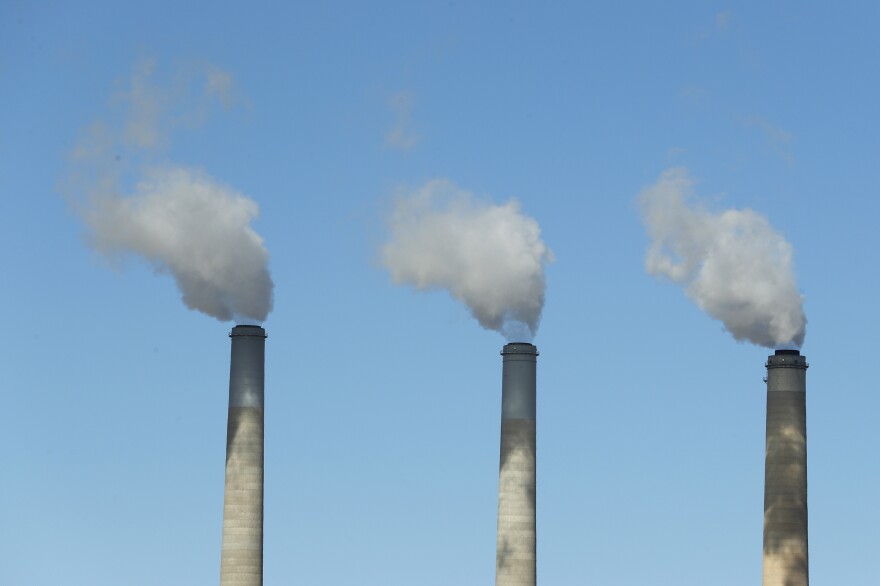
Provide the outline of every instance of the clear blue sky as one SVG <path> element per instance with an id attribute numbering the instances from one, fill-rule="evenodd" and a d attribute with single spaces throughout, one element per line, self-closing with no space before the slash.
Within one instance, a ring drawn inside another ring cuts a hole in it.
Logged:
<path id="1" fill-rule="evenodd" d="M 86 229 L 67 199 L 71 154 L 96 120 L 119 125 L 120 100 L 140 65 L 155 63 L 151 84 L 166 94 L 167 139 L 149 154 L 154 160 L 198 169 L 258 202 L 260 215 L 253 225 L 269 251 L 276 307 L 267 320 L 265 584 L 432 586 L 491 584 L 494 575 L 502 336 L 481 328 L 462 305 L 443 292 L 420 293 L 395 285 L 377 260 L 393 195 L 441 178 L 500 204 L 515 196 L 557 258 L 547 269 L 547 302 L 538 336 L 538 574 L 541 584 L 741 586 L 760 582 L 766 348 L 738 343 L 673 285 L 645 274 L 648 239 L 639 217 L 636 196 L 670 167 L 685 167 L 709 206 L 759 211 L 790 242 L 807 316 L 810 561 L 814 584 L 876 585 L 880 529 L 876 357 L 880 160 L 877 3 L 716 2 L 628 3 L 449 2 L 197 3 L 41 2 L 11 0 L 0 6 L 0 214 L 3 423 L 0 427 L 0 583 L 11 586 L 211 585 L 219 576 L 230 327 L 184 306 L 173 280 L 134 258 L 114 268 L 85 243 Z M 184 82 L 205 71 L 225 72 L 221 103 L 202 104 Z"/>

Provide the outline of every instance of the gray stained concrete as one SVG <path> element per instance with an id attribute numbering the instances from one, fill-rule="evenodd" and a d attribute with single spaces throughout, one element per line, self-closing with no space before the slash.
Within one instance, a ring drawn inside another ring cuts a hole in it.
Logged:
<path id="1" fill-rule="evenodd" d="M 793 351 L 777 351 L 767 362 L 767 404 L 763 554 L 763 586 L 805 586 L 809 585 L 808 556 L 807 463 L 806 428 L 806 359 Z"/>
<path id="2" fill-rule="evenodd" d="M 503 350 L 502 405 L 496 562 L 496 586 L 534 586 L 536 582 L 536 428 L 535 420 L 536 398 L 536 365 L 537 349 L 530 344 L 506 344 Z"/>
<path id="3" fill-rule="evenodd" d="M 265 330 L 256 326 L 236 326 L 230 335 L 232 339 L 224 504 L 220 586 L 263 586 L 263 511 L 264 451 L 264 362 Z"/>

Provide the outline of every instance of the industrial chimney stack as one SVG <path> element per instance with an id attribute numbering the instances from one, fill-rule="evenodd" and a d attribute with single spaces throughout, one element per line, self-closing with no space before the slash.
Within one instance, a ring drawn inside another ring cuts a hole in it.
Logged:
<path id="1" fill-rule="evenodd" d="M 263 586 L 263 513 L 264 379 L 265 331 L 262 327 L 250 325 L 237 325 L 231 331 L 231 355 L 224 504 L 220 584 L 224 586 Z"/>
<path id="2" fill-rule="evenodd" d="M 526 343 L 510 343 L 503 347 L 502 408 L 496 562 L 496 586 L 536 586 L 536 363 L 538 352 L 534 345 Z"/>
<path id="3" fill-rule="evenodd" d="M 809 586 L 808 560 L 806 408 L 805 402 L 807 361 L 797 350 L 778 350 L 767 360 L 767 411 L 766 436 L 763 553 L 763 586 Z"/>

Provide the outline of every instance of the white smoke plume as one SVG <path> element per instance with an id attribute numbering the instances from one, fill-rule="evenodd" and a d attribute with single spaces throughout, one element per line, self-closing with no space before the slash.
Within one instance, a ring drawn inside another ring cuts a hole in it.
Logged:
<path id="1" fill-rule="evenodd" d="M 646 257 L 646 271 L 654 276 L 665 277 L 684 286 L 687 295 L 703 310 L 715 319 L 720 320 L 735 339 L 768 347 L 801 346 L 804 340 L 806 323 L 802 297 L 797 288 L 792 265 L 793 248 L 769 223 L 765 217 L 749 209 L 731 209 L 716 213 L 707 210 L 696 200 L 691 179 L 684 168 L 673 168 L 664 172 L 655 184 L 643 190 L 639 197 L 643 220 L 652 241 Z"/>
<path id="2" fill-rule="evenodd" d="M 204 121 L 213 99 L 227 106 L 232 104 L 233 76 L 214 66 L 198 65 L 178 74 L 169 85 L 155 81 L 157 66 L 151 59 L 137 63 L 126 90 L 115 96 L 114 104 L 123 114 L 111 110 L 107 121 L 95 122 L 71 153 L 72 171 L 68 181 L 74 207 L 89 229 L 89 243 L 110 258 L 138 255 L 152 264 L 158 272 L 172 274 L 187 306 L 223 321 L 264 322 L 273 305 L 273 285 L 268 269 L 268 254 L 259 235 L 250 226 L 258 215 L 258 204 L 237 191 L 214 180 L 203 171 L 167 164 L 155 165 L 157 151 L 169 145 L 172 132 L 181 126 L 195 127 Z"/>
<path id="3" fill-rule="evenodd" d="M 541 239 L 538 222 L 522 213 L 516 199 L 500 205 L 479 201 L 447 180 L 432 180 L 414 193 L 398 198 L 389 222 L 391 237 L 381 250 L 382 260 L 396 284 L 408 284 L 419 290 L 444 289 L 467 305 L 473 315 L 484 328 L 499 331 L 510 341 L 531 341 L 537 331 L 545 298 L 544 264 L 552 261 L 552 253 Z"/>
<path id="4" fill-rule="evenodd" d="M 223 321 L 249 319 L 263 322 L 272 308 L 272 283 L 268 269 L 268 253 L 261 238 L 249 226 L 259 213 L 255 202 L 230 188 L 219 184 L 203 173 L 183 168 L 157 168 L 149 171 L 130 196 L 96 196 L 84 217 L 92 231 L 92 243 L 95 248 L 109 255 L 132 253 L 147 259 L 158 271 L 173 274 L 187 306 Z"/>

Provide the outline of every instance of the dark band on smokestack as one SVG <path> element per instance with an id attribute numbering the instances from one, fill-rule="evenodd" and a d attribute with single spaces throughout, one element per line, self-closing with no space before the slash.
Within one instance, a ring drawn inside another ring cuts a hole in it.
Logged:
<path id="1" fill-rule="evenodd" d="M 534 586 L 536 582 L 536 372 L 537 347 L 527 343 L 510 343 L 503 347 L 502 408 L 496 562 L 496 586 Z"/>
<path id="2" fill-rule="evenodd" d="M 231 353 L 225 487 L 220 586 L 261 586 L 263 582 L 263 531 L 264 364 L 266 332 L 262 327 L 250 325 L 237 325 L 231 331 Z"/>
<path id="3" fill-rule="evenodd" d="M 809 585 L 808 554 L 807 467 L 806 423 L 806 371 L 809 365 L 798 350 L 777 350 L 767 361 L 767 405 L 763 553 L 763 586 L 805 586 Z"/>

